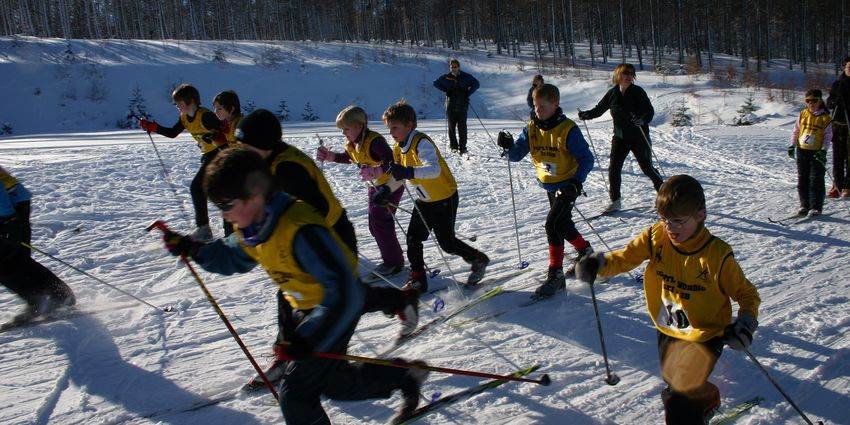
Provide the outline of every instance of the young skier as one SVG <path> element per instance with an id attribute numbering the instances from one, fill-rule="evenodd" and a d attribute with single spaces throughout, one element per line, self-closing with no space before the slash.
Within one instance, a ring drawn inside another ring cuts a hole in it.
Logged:
<path id="1" fill-rule="evenodd" d="M 426 292 L 428 287 L 423 256 L 423 242 L 429 237 L 429 232 L 433 230 L 440 248 L 447 253 L 461 256 L 472 268 L 467 280 L 467 285 L 474 285 L 483 278 L 489 258 L 484 254 L 461 241 L 456 237 L 454 229 L 459 199 L 455 179 L 433 141 L 425 134 L 415 130 L 417 123 L 415 110 L 403 100 L 387 108 L 383 115 L 383 120 L 396 143 L 393 147 L 394 163 L 388 172 L 398 181 L 409 180 L 417 195 L 414 211 L 407 231 L 407 255 L 411 270 L 405 288 L 413 288 L 421 294 Z M 388 189 L 377 191 L 373 198 L 373 202 L 378 205 L 386 206 L 393 192 Z"/>
<path id="2" fill-rule="evenodd" d="M 271 173 L 275 188 L 305 202 L 315 208 L 325 219 L 325 224 L 333 230 L 353 253 L 357 253 L 356 235 L 345 210 L 334 195 L 323 173 L 309 157 L 297 148 L 282 141 L 282 132 L 279 120 L 269 110 L 259 109 L 247 115 L 239 124 L 236 131 L 236 138 L 241 144 L 258 153 Z M 402 323 L 401 335 L 406 335 L 415 330 L 418 323 L 418 292 L 410 290 L 405 291 L 395 288 L 366 284 L 365 312 L 381 311 L 389 315 L 398 315 Z"/>
<path id="3" fill-rule="evenodd" d="M 832 112 L 833 122 L 833 174 L 836 186 L 832 187 L 828 194 L 829 198 L 850 197 L 850 129 L 848 119 L 850 115 L 850 55 L 842 60 L 842 72 L 832 85 L 827 100 L 827 105 Z"/>
<path id="4" fill-rule="evenodd" d="M 171 138 L 176 138 L 184 130 L 188 130 L 202 152 L 201 165 L 191 183 L 190 189 L 195 215 L 196 228 L 191 236 L 199 240 L 210 240 L 212 236 L 209 223 L 207 200 L 202 188 L 202 180 L 204 171 L 207 166 L 227 142 L 220 131 L 221 122 L 211 110 L 200 106 L 200 96 L 198 91 L 193 85 L 183 83 L 172 92 L 172 99 L 180 114 L 178 122 L 172 127 L 163 127 L 155 121 L 140 119 L 140 127 L 149 133 L 153 132 Z M 229 227 L 225 221 L 224 226 L 225 232 L 229 232 Z"/>
<path id="5" fill-rule="evenodd" d="M 545 225 L 549 249 L 549 265 L 546 280 L 535 292 L 535 297 L 548 297 L 565 288 L 565 274 L 563 270 L 564 241 L 569 242 L 578 253 L 578 258 L 592 253 L 592 248 L 576 228 L 571 214 L 575 201 L 582 191 L 582 186 L 595 161 L 579 128 L 565 116 L 559 106 L 560 95 L 557 87 L 550 84 L 542 84 L 533 91 L 535 113 L 514 144 L 513 136 L 506 132 L 499 132 L 498 143 L 510 161 L 517 162 L 530 153 L 536 171 L 538 182 L 547 192 L 550 209 Z M 567 275 L 573 275 L 575 259 L 568 268 Z"/>
<path id="6" fill-rule="evenodd" d="M 390 276 L 401 272 L 404 265 L 403 253 L 396 235 L 394 217 L 397 208 L 390 206 L 378 206 L 371 200 L 378 189 L 390 191 L 388 202 L 394 205 L 398 205 L 403 194 L 402 184 L 386 173 L 393 162 L 393 154 L 384 137 L 368 128 L 367 115 L 361 107 L 350 106 L 343 109 L 337 116 L 336 123 L 348 141 L 344 153 L 336 153 L 323 146 L 318 147 L 316 160 L 348 164 L 353 163 L 359 165 L 361 180 L 369 182 L 368 195 L 369 204 L 368 211 L 369 230 L 376 241 L 382 257 L 382 264 L 375 269 L 375 273 L 381 276 Z"/>
<path id="7" fill-rule="evenodd" d="M 467 117 L 470 96 L 479 88 L 480 84 L 476 78 L 460 69 L 460 62 L 456 59 L 450 59 L 450 73 L 442 75 L 433 82 L 434 86 L 446 95 L 446 113 L 451 152 L 467 153 Z"/>
<path id="8" fill-rule="evenodd" d="M 38 316 L 50 313 L 60 307 L 74 305 L 76 300 L 72 290 L 59 278 L 44 266 L 33 259 L 29 248 L 25 247 L 22 243 L 31 244 L 30 210 L 31 206 L 31 195 L 21 182 L 4 169 L 0 167 L 0 244 L 0 283 L 25 301 L 28 305 L 23 312 L 15 316 L 9 324 L 24 323 Z"/>
<path id="9" fill-rule="evenodd" d="M 797 185 L 800 202 L 799 216 L 815 217 L 821 214 L 825 197 L 824 178 L 828 149 L 833 135 L 831 118 L 822 97 L 822 92 L 818 89 L 812 89 L 806 92 L 805 99 L 806 108 L 801 112 L 793 130 L 791 140 L 792 144 L 787 149 L 789 157 L 796 158 L 798 177 Z"/>
<path id="10" fill-rule="evenodd" d="M 754 285 L 748 281 L 735 259 L 730 246 L 705 229 L 706 207 L 703 189 L 697 180 L 687 175 L 678 175 L 669 178 L 660 188 L 655 203 L 661 220 L 644 231 L 621 250 L 584 257 L 577 264 L 577 275 L 580 280 L 593 284 L 597 276 L 611 276 L 631 270 L 649 259 L 644 275 L 644 290 L 648 311 L 657 329 L 657 342 L 660 358 L 662 376 L 667 386 L 661 393 L 667 424 L 706 424 L 720 405 L 719 389 L 707 380 L 725 344 L 739 351 L 751 345 L 758 322 L 759 294 Z M 737 319 L 730 325 L 732 309 L 730 299 L 739 304 Z"/>
<path id="11" fill-rule="evenodd" d="M 231 90 L 227 90 L 221 92 L 216 95 L 213 101 L 214 112 L 216 116 L 221 122 L 222 125 L 220 131 L 224 136 L 228 143 L 236 143 L 235 133 L 236 127 L 243 117 L 241 109 L 240 101 L 237 94 Z"/>
<path id="12" fill-rule="evenodd" d="M 609 109 L 613 119 L 614 133 L 612 140 L 609 168 L 610 194 L 611 203 L 605 209 L 605 213 L 619 210 L 622 206 L 620 189 L 621 185 L 621 174 L 625 159 L 631 151 L 644 174 L 651 179 L 656 192 L 663 182 L 661 175 L 652 165 L 652 150 L 648 124 L 654 116 L 654 110 L 646 93 L 642 88 L 634 84 L 635 76 L 635 69 L 633 65 L 623 63 L 615 68 L 612 78 L 613 85 L 593 109 L 585 111 L 579 111 L 578 116 L 581 120 L 590 120 L 600 116 Z"/>
<path id="13" fill-rule="evenodd" d="M 308 204 L 277 190 L 265 162 L 256 152 L 246 148 L 235 148 L 222 152 L 206 170 L 204 188 L 210 198 L 238 228 L 229 238 L 203 243 L 170 231 L 162 236 L 167 248 L 174 256 L 189 256 L 207 271 L 228 275 L 248 272 L 259 263 L 284 294 L 284 307 L 281 311 L 278 337 L 274 348 L 275 358 L 285 366 L 279 384 L 280 407 L 287 424 L 329 424 L 330 420 L 321 405 L 320 396 L 338 400 L 360 400 L 390 397 L 394 390 L 400 389 L 404 398 L 399 417 L 409 414 L 418 406 L 419 391 L 428 373 L 417 369 L 403 369 L 312 357 L 313 352 L 345 353 L 363 310 L 364 289 L 356 274 L 357 257 L 326 223 L 325 217 Z"/>

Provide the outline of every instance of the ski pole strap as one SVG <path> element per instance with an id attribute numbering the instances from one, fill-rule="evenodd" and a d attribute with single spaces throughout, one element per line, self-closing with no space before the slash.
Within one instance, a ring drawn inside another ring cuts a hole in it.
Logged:
<path id="1" fill-rule="evenodd" d="M 254 358 L 221 308 L 207 288 L 203 280 L 191 264 L 187 256 L 181 255 L 180 259 L 190 272 L 200 287 L 202 291 L 216 312 L 255 370 L 262 379 L 270 392 L 276 400 L 280 400 L 278 394 L 262 369 L 257 363 Z M 147 227 L 147 232 L 155 228 L 165 232 L 170 230 L 163 221 L 158 220 Z"/>
<path id="2" fill-rule="evenodd" d="M 547 373 L 543 375 L 540 379 L 532 379 L 508 375 L 502 375 L 473 371 L 448 368 L 411 363 L 400 359 L 381 359 L 351 355 L 334 353 L 320 352 L 314 352 L 312 356 L 322 358 L 340 360 L 346 360 L 392 367 L 411 369 L 417 369 L 459 375 L 470 376 L 508 381 L 529 382 L 546 386 L 552 383 Z"/>
<path id="3" fill-rule="evenodd" d="M 70 264 L 25 242 L 20 242 L 21 245 L 27 248 L 37 252 L 59 263 L 100 283 L 134 299 L 156 310 L 169 312 L 173 309 L 169 306 L 162 308 L 154 305 L 124 290 L 106 282 L 103 280 Z"/>

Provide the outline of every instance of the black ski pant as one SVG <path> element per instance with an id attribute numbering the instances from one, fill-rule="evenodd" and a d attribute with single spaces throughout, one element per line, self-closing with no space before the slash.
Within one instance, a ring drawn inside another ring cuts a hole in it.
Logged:
<path id="1" fill-rule="evenodd" d="M 448 133 L 450 144 L 450 149 L 458 149 L 462 151 L 467 151 L 467 111 L 465 108 L 447 109 Z"/>
<path id="2" fill-rule="evenodd" d="M 451 196 L 443 200 L 432 202 L 416 201 L 414 210 L 407 232 L 407 257 L 412 271 L 424 271 L 423 242 L 428 239 L 430 230 L 433 230 L 440 248 L 446 253 L 460 256 L 468 263 L 484 256 L 481 252 L 463 242 L 456 237 L 454 229 L 459 198 L 457 191 Z M 422 215 L 427 222 L 422 222 Z"/>
<path id="3" fill-rule="evenodd" d="M 381 311 L 388 314 L 393 314 L 403 309 L 409 301 L 404 292 L 397 288 L 383 286 L 364 283 L 365 291 L 364 313 L 371 312 Z M 344 243 L 355 255 L 358 253 L 357 248 L 356 234 L 353 226 L 348 218 L 345 209 L 336 223 L 334 224 L 333 229 Z"/>
<path id="4" fill-rule="evenodd" d="M 581 235 L 578 231 L 572 218 L 572 210 L 578 194 L 573 190 L 559 189 L 560 190 L 547 192 L 550 209 L 546 219 L 545 226 L 548 244 L 551 246 L 564 246 L 564 241 L 572 240 Z"/>
<path id="5" fill-rule="evenodd" d="M 69 287 L 51 271 L 31 257 L 30 249 L 23 246 L 21 242 L 31 244 L 30 206 L 30 201 L 25 201 L 14 204 L 16 218 L 13 223 L 3 224 L 3 233 L 8 235 L 8 238 L 0 238 L 0 283 L 14 293 L 19 296 L 29 305 L 37 310 L 44 306 L 45 301 L 60 304 L 73 295 Z"/>
<path id="6" fill-rule="evenodd" d="M 833 174 L 837 190 L 850 189 L 850 145 L 850 136 L 848 136 L 848 126 L 837 122 L 833 121 Z"/>
<path id="7" fill-rule="evenodd" d="M 390 397 L 393 391 L 400 388 L 410 380 L 406 369 L 363 363 L 353 363 L 346 361 L 315 358 L 288 362 L 282 379 L 279 386 L 280 406 L 285 422 L 292 425 L 313 424 L 331 424 L 330 420 L 321 404 L 321 396 L 334 400 L 350 401 L 372 399 L 385 399 Z M 345 354 L 350 339 L 356 327 L 356 320 L 353 326 L 338 340 L 329 352 Z"/>
<path id="8" fill-rule="evenodd" d="M 643 138 L 635 139 L 625 140 L 615 136 L 612 140 L 610 156 L 609 172 L 610 192 L 610 200 L 615 201 L 621 199 L 621 175 L 623 166 L 626 158 L 631 151 L 644 174 L 651 179 L 656 192 L 664 182 L 660 174 L 652 165 L 652 157 L 651 148 Z"/>
<path id="9" fill-rule="evenodd" d="M 665 412 L 665 421 L 667 425 L 704 424 L 706 414 L 714 407 L 719 406 L 720 401 L 719 390 L 708 378 L 721 354 L 724 346 L 722 336 L 703 342 L 684 341 L 667 335 L 659 331 L 657 341 L 660 360 L 662 377 L 667 385 L 662 391 L 661 395 Z"/>
<path id="10" fill-rule="evenodd" d="M 217 155 L 222 148 L 217 148 L 202 155 L 201 160 L 201 165 L 199 169 L 192 180 L 190 187 L 190 191 L 194 209 L 196 226 L 208 226 L 209 224 L 207 197 L 203 189 L 203 181 L 205 172 L 207 167 Z M 222 218 L 223 224 L 223 228 L 225 237 L 229 235 L 233 232 L 232 224 Z"/>
<path id="11" fill-rule="evenodd" d="M 802 149 L 796 148 L 796 161 L 798 174 L 797 187 L 801 208 L 822 210 L 825 196 L 825 188 L 824 184 L 825 166 L 813 158 L 816 151 Z"/>

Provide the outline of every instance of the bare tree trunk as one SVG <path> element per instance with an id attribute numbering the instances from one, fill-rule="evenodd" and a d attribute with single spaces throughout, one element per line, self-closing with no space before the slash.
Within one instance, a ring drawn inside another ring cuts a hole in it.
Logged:
<path id="1" fill-rule="evenodd" d="M 624 4 L 623 0 L 619 0 L 619 25 L 620 33 L 621 55 L 621 63 L 626 63 L 625 52 L 625 43 L 624 20 Z"/>

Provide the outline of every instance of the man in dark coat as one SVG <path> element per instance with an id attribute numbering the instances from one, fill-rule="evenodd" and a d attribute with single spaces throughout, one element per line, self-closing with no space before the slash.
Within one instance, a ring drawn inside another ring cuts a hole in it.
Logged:
<path id="1" fill-rule="evenodd" d="M 827 195 L 831 198 L 850 197 L 850 150 L 850 137 L 848 137 L 848 116 L 850 116 L 850 55 L 842 60 L 843 71 L 832 84 L 827 101 L 827 105 L 833 116 L 833 172 L 835 184 Z"/>
<path id="2" fill-rule="evenodd" d="M 460 70 L 460 62 L 454 58 L 450 62 L 450 72 L 439 77 L 432 84 L 446 94 L 446 112 L 448 123 L 448 129 L 451 151 L 458 151 L 462 154 L 467 153 L 467 113 L 469 105 L 469 97 L 478 89 L 480 85 L 477 79 L 471 75 Z"/>

